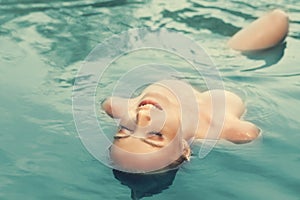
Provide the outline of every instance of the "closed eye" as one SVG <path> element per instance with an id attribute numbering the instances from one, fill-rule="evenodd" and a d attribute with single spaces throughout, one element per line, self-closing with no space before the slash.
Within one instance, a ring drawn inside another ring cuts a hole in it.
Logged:
<path id="1" fill-rule="evenodd" d="M 119 127 L 119 131 L 123 131 L 130 132 L 131 134 L 132 130 L 127 127 L 120 125 Z"/>
<path id="2" fill-rule="evenodd" d="M 163 138 L 162 140 L 162 137 L 156 138 L 156 139 L 149 137 L 151 138 L 147 138 L 143 139 L 144 142 L 154 147 L 163 147 L 165 146 L 165 142 Z"/>
<path id="3" fill-rule="evenodd" d="M 131 133 L 132 135 L 132 130 L 131 130 L 128 128 L 124 126 L 120 125 L 119 128 L 118 132 L 115 134 L 114 138 L 116 139 L 125 138 L 130 136 Z"/>
<path id="4" fill-rule="evenodd" d="M 153 135 L 160 137 L 164 136 L 163 135 L 162 133 L 158 132 L 149 132 L 150 136 Z"/>

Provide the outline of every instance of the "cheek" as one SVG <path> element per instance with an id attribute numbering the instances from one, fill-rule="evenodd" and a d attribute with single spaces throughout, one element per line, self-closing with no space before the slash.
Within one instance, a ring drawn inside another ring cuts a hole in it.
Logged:
<path id="1" fill-rule="evenodd" d="M 179 134 L 181 132 L 180 129 L 180 121 L 178 117 L 177 117 L 175 113 L 174 114 L 169 116 L 167 120 L 164 128 L 164 134 L 169 141 L 173 140 L 177 134 Z"/>
<path id="2" fill-rule="evenodd" d="M 129 101 L 128 99 L 125 99 L 117 97 L 109 97 L 103 102 L 102 107 L 106 113 L 110 116 L 114 118 L 119 118 L 127 114 L 128 113 Z"/>

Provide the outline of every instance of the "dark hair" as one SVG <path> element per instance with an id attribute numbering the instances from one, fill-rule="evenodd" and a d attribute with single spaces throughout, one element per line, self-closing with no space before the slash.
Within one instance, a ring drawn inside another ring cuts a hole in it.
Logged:
<path id="1" fill-rule="evenodd" d="M 178 168 L 174 168 L 176 169 L 169 170 L 159 173 L 145 173 L 141 174 L 131 173 L 119 171 L 114 169 L 113 172 L 115 178 L 121 182 L 121 184 L 128 186 L 131 190 L 131 198 L 134 200 L 139 199 L 144 197 L 148 197 L 160 193 L 171 185 L 172 185 L 173 181 L 178 170 Z"/>

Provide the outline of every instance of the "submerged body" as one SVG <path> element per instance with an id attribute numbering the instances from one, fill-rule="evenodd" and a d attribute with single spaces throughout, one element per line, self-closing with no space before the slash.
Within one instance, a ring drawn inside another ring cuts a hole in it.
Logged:
<path id="1" fill-rule="evenodd" d="M 154 171 L 178 164 L 189 159 L 190 153 L 189 144 L 195 139 L 224 139 L 234 143 L 246 143 L 251 141 L 258 137 L 260 131 L 253 123 L 240 119 L 245 110 L 245 106 L 241 99 L 236 95 L 228 91 L 220 90 L 213 90 L 201 92 L 191 87 L 190 85 L 178 80 L 165 80 L 160 82 L 150 85 L 137 97 L 126 99 L 115 97 L 108 98 L 102 105 L 103 108 L 109 116 L 119 119 L 120 123 L 120 127 L 114 138 L 115 138 L 110 153 L 114 163 L 126 171 L 138 171 L 147 172 Z M 280 10 L 274 10 L 251 23 L 249 26 L 236 33 L 228 42 L 228 46 L 233 49 L 241 51 L 253 51 L 266 49 L 275 46 L 284 40 L 288 32 L 289 24 L 287 14 Z"/>
<path id="2" fill-rule="evenodd" d="M 201 93 L 186 83 L 178 80 L 165 80 L 153 84 L 147 87 L 139 96 L 129 99 L 124 99 L 117 97 L 110 97 L 102 105 L 107 114 L 114 118 L 120 119 L 120 128 L 115 137 L 114 144 L 112 148 L 112 158 L 120 165 L 127 169 L 136 167 L 145 171 L 153 171 L 165 167 L 183 155 L 188 159 L 190 152 L 187 143 L 195 139 L 225 139 L 234 143 L 243 143 L 250 142 L 258 136 L 259 130 L 254 124 L 240 119 L 245 110 L 245 106 L 240 98 L 236 95 L 230 92 L 222 90 L 212 90 Z"/>

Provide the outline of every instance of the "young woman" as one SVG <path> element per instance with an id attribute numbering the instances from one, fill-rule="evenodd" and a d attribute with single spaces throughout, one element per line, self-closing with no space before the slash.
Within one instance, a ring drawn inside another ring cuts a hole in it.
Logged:
<path id="1" fill-rule="evenodd" d="M 113 144 L 110 150 L 112 160 L 118 169 L 135 172 L 151 172 L 165 169 L 172 168 L 189 159 L 190 155 L 190 149 L 189 145 L 193 139 L 214 139 L 212 140 L 224 139 L 236 143 L 246 143 L 255 139 L 259 134 L 259 129 L 252 123 L 241 119 L 242 114 L 245 112 L 245 107 L 241 99 L 236 95 L 230 92 L 221 90 L 212 90 L 201 93 L 188 84 L 178 80 L 163 80 L 147 87 L 139 96 L 129 99 L 124 99 L 117 97 L 111 97 L 106 99 L 102 105 L 103 108 L 109 116 L 119 119 L 120 123 L 119 131 L 115 135 Z M 229 40 L 228 45 L 234 49 L 244 51 L 260 50 L 270 48 L 283 41 L 288 31 L 288 17 L 283 11 L 275 10 L 255 21 L 247 27 L 236 34 Z"/>
<path id="2" fill-rule="evenodd" d="M 117 97 L 111 97 L 105 100 L 102 105 L 107 114 L 112 117 L 119 119 L 120 123 L 119 131 L 115 135 L 114 144 L 111 148 L 111 157 L 115 164 L 125 170 L 152 171 L 161 169 L 171 165 L 175 165 L 189 159 L 190 153 L 189 143 L 194 139 L 224 139 L 236 143 L 244 143 L 249 142 L 256 138 L 259 134 L 259 130 L 253 123 L 239 119 L 245 110 L 245 106 L 239 97 L 230 92 L 221 90 L 215 90 L 207 91 L 202 93 L 196 90 L 186 83 L 178 80 L 164 80 L 147 86 L 139 96 L 129 99 L 124 99 Z"/>

